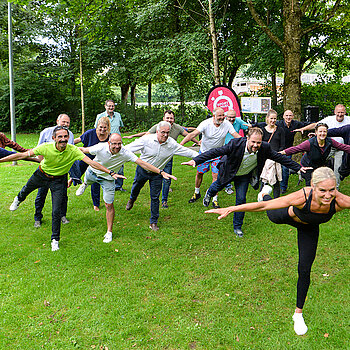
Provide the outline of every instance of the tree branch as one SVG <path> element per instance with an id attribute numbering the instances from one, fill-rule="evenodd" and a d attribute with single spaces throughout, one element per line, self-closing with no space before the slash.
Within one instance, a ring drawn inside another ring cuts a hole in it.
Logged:
<path id="1" fill-rule="evenodd" d="M 330 20 L 334 15 L 338 8 L 341 0 L 337 0 L 332 9 L 332 10 L 326 12 L 329 13 L 323 20 L 313 25 L 306 28 L 302 31 L 302 36 L 314 30 L 319 27 L 323 24 Z"/>
<path id="2" fill-rule="evenodd" d="M 252 0 L 247 0 L 247 4 L 252 16 L 257 24 L 259 25 L 264 32 L 268 35 L 271 40 L 283 50 L 285 45 L 283 41 L 278 38 L 270 29 L 267 25 L 261 18 L 255 9 Z"/>

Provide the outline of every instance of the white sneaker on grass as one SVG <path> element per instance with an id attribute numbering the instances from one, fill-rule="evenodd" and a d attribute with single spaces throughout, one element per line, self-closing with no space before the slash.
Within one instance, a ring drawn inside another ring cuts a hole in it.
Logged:
<path id="1" fill-rule="evenodd" d="M 233 188 L 225 188 L 225 192 L 230 195 L 234 193 L 235 192 L 231 189 Z"/>
<path id="2" fill-rule="evenodd" d="M 61 216 L 61 220 L 62 224 L 68 224 L 71 222 L 65 217 L 67 216 L 63 216 L 62 218 Z"/>
<path id="3" fill-rule="evenodd" d="M 51 241 L 51 245 L 52 251 L 56 251 L 59 250 L 59 242 L 54 239 Z"/>
<path id="4" fill-rule="evenodd" d="M 9 208 L 10 211 L 14 211 L 18 209 L 19 205 L 21 202 L 19 200 L 17 196 L 16 196 L 13 201 Z"/>
<path id="5" fill-rule="evenodd" d="M 307 333 L 308 328 L 305 323 L 302 313 L 294 313 L 293 318 L 292 316 L 294 323 L 294 329 L 296 334 L 299 335 L 303 335 Z"/>
<path id="6" fill-rule="evenodd" d="M 268 194 L 266 195 L 270 195 L 273 189 L 272 188 L 272 187 L 266 184 L 265 184 L 260 192 L 259 191 L 258 198 L 258 202 L 259 202 L 263 201 L 263 195 Z"/>
<path id="7" fill-rule="evenodd" d="M 88 186 L 84 181 L 79 187 L 76 192 L 77 197 L 78 196 L 81 196 L 85 191 Z"/>
<path id="8" fill-rule="evenodd" d="M 104 237 L 104 238 L 103 242 L 106 243 L 110 243 L 112 240 L 112 232 L 107 232 Z"/>

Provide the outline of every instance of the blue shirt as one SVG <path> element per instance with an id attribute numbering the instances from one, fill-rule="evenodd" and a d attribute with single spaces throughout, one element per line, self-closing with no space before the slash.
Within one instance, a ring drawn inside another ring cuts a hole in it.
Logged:
<path id="1" fill-rule="evenodd" d="M 97 144 L 101 142 L 107 142 L 109 138 L 108 136 L 105 141 L 100 141 L 97 135 L 95 127 L 94 129 L 90 129 L 88 130 L 80 136 L 81 142 L 83 143 L 84 147 L 89 147 Z"/>
<path id="2" fill-rule="evenodd" d="M 114 112 L 114 113 L 113 117 L 109 116 L 106 111 L 105 112 L 98 114 L 95 121 L 95 128 L 97 127 L 97 123 L 100 118 L 102 117 L 106 117 L 106 115 L 109 119 L 111 124 L 111 133 L 118 133 L 120 136 L 120 127 L 124 127 L 124 125 L 122 121 L 121 116 L 118 112 Z"/>
<path id="3" fill-rule="evenodd" d="M 44 143 L 47 143 L 54 142 L 53 138 L 52 140 L 53 131 L 57 126 L 57 125 L 55 126 L 46 128 L 41 132 L 39 137 L 38 146 Z M 74 137 L 73 133 L 69 130 L 69 138 L 68 143 L 74 145 Z"/>
<path id="4" fill-rule="evenodd" d="M 244 130 L 248 129 L 248 126 L 241 118 L 237 117 L 236 116 L 235 121 L 232 125 L 233 125 L 233 127 L 237 133 L 242 129 Z M 228 133 L 226 136 L 225 140 L 225 144 L 226 144 L 235 137 Z"/>

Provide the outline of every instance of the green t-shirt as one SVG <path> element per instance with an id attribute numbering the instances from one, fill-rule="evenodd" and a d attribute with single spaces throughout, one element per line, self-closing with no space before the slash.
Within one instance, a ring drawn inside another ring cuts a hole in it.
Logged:
<path id="1" fill-rule="evenodd" d="M 40 155 L 44 157 L 43 161 L 41 163 L 41 169 L 47 174 L 55 176 L 59 176 L 67 174 L 75 160 L 81 160 L 86 156 L 75 146 L 67 143 L 66 149 L 61 152 L 57 149 L 55 143 L 44 143 L 32 149 L 35 155 Z"/>
<path id="2" fill-rule="evenodd" d="M 184 135 L 184 130 L 179 124 L 173 123 L 170 130 L 169 137 L 173 138 L 176 142 L 179 135 Z M 148 130 L 149 133 L 154 134 L 156 133 L 157 125 L 159 124 L 157 124 L 152 127 L 152 128 Z"/>

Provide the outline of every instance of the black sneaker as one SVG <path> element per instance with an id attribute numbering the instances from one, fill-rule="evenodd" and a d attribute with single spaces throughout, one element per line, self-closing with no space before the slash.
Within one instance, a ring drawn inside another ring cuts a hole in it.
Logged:
<path id="1" fill-rule="evenodd" d="M 167 203 L 167 201 L 163 201 L 162 204 L 162 208 L 164 209 L 168 209 L 169 207 Z"/>
<path id="2" fill-rule="evenodd" d="M 194 193 L 192 197 L 188 202 L 190 203 L 194 203 L 195 202 L 199 199 L 201 198 L 201 194 L 199 192 L 198 194 Z"/>
<path id="3" fill-rule="evenodd" d="M 212 203 L 213 208 L 216 209 L 220 208 L 220 206 L 219 206 L 217 201 L 214 200 Z"/>

